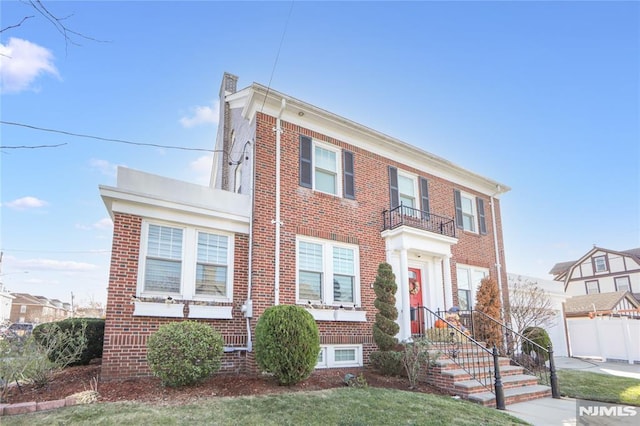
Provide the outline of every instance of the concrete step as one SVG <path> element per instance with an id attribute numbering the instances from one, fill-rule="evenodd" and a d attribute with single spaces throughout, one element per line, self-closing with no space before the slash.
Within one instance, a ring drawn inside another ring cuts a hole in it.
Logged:
<path id="1" fill-rule="evenodd" d="M 527 386 L 505 389 L 504 388 L 505 405 L 509 405 L 534 399 L 543 398 L 551 396 L 551 388 L 543 385 L 533 385 Z M 484 406 L 491 407 L 496 407 L 495 395 L 491 392 L 483 392 L 469 395 L 467 399 L 472 402 L 478 403 Z"/>
<path id="2" fill-rule="evenodd" d="M 504 390 L 507 389 L 537 385 L 538 381 L 537 377 L 523 374 L 518 374 L 501 377 Z M 455 389 L 459 390 L 461 393 L 468 394 L 483 392 L 487 388 L 481 383 L 473 378 L 469 380 L 455 381 Z M 483 382 L 493 388 L 494 378 L 492 377 L 484 378 Z"/>
<path id="3" fill-rule="evenodd" d="M 439 373 L 445 376 L 450 376 L 454 378 L 454 380 L 466 380 L 472 378 L 469 372 L 463 369 L 446 369 L 448 370 L 443 370 Z M 500 367 L 500 372 L 502 377 L 513 375 L 523 374 L 524 370 L 521 366 L 504 365 Z M 483 377 L 488 376 L 494 377 L 494 372 L 492 368 L 481 371 L 471 371 L 477 376 Z"/>

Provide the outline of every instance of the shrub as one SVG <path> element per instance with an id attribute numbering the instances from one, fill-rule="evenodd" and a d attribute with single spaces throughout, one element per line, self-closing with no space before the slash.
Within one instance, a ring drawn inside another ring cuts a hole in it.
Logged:
<path id="1" fill-rule="evenodd" d="M 439 356 L 439 353 L 431 353 L 432 345 L 428 339 L 420 338 L 422 339 L 417 339 L 413 342 L 404 344 L 404 349 L 402 355 L 402 363 L 405 369 L 410 384 L 410 388 L 415 388 L 420 374 L 427 367 L 433 364 Z"/>
<path id="2" fill-rule="evenodd" d="M 163 385 L 173 387 L 191 385 L 199 382 L 209 377 L 220 369 L 223 352 L 223 338 L 219 333 L 206 324 L 192 321 L 170 323 L 160 326 L 158 330 L 150 336 L 147 345 L 148 350 L 147 357 L 149 366 L 153 374 L 161 379 Z"/>
<path id="3" fill-rule="evenodd" d="M 501 305 L 500 296 L 497 281 L 490 277 L 486 277 L 481 280 L 480 286 L 476 295 L 476 302 L 475 309 L 484 313 L 499 322 L 501 318 Z M 479 341 L 484 341 L 489 348 L 495 345 L 498 349 L 502 348 L 503 339 L 502 338 L 502 332 L 500 324 L 481 317 L 477 316 L 474 322 L 474 338 Z"/>
<path id="4" fill-rule="evenodd" d="M 302 307 L 289 305 L 277 305 L 266 309 L 257 322 L 255 333 L 255 351 L 256 361 L 260 369 L 273 374 L 281 385 L 291 385 L 307 378 L 315 368 L 320 350 L 318 327 L 312 315 Z"/>
<path id="5" fill-rule="evenodd" d="M 547 349 L 551 343 L 551 340 L 547 332 L 543 328 L 537 327 L 528 327 L 522 331 L 522 335 L 531 341 L 545 349 Z M 521 346 L 522 352 L 528 355 L 535 354 L 536 361 L 540 364 L 548 360 L 548 352 L 542 350 L 537 346 L 531 343 L 527 340 L 523 340 Z"/>
<path id="6" fill-rule="evenodd" d="M 397 290 L 397 286 L 391 265 L 385 262 L 379 264 L 377 275 L 374 284 L 374 291 L 376 295 L 374 305 L 378 310 L 375 317 L 375 322 L 373 326 L 373 338 L 380 351 L 388 351 L 394 348 L 398 342 L 396 336 L 399 331 L 399 325 L 395 322 L 398 317 L 398 312 L 395 306 L 396 299 L 395 294 Z"/>
<path id="7" fill-rule="evenodd" d="M 391 376 L 400 376 L 404 375 L 405 371 L 403 364 L 403 353 L 394 351 L 373 351 L 370 356 L 370 363 L 374 368 L 384 375 Z"/>
<path id="8" fill-rule="evenodd" d="M 64 333 L 76 334 L 82 332 L 86 342 L 85 346 L 77 360 L 69 364 L 70 366 L 77 365 L 88 365 L 93 358 L 102 358 L 104 336 L 105 320 L 98 318 L 69 318 L 58 322 L 41 324 L 35 327 L 33 334 L 37 342 L 42 343 L 46 335 L 50 333 L 54 328 Z M 49 359 L 55 363 L 60 354 L 58 350 L 54 350 L 49 355 Z"/>

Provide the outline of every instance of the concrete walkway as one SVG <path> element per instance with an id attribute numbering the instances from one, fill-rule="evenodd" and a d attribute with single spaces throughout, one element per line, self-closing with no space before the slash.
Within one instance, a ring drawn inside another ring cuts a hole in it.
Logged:
<path id="1" fill-rule="evenodd" d="M 508 405 L 505 412 L 528 422 L 535 426 L 573 426 L 577 424 L 576 405 L 576 400 L 572 398 L 555 399 L 551 398 L 543 398 L 541 399 Z M 602 362 L 565 357 L 555 357 L 556 369 L 572 369 L 634 378 L 640 380 L 640 365 L 634 365 L 626 363 Z M 636 416 L 624 418 L 618 417 L 614 419 L 609 419 L 602 417 L 593 417 L 589 419 L 591 425 L 639 425 L 640 407 Z"/>

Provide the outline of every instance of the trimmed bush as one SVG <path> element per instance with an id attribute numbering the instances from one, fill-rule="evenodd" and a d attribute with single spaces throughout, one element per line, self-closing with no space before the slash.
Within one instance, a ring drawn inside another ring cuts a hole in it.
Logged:
<path id="1" fill-rule="evenodd" d="M 390 264 L 384 262 L 379 265 L 376 278 L 374 282 L 374 291 L 377 297 L 374 302 L 374 306 L 378 309 L 373 327 L 373 338 L 380 351 L 388 351 L 393 349 L 398 342 L 396 336 L 399 331 L 399 326 L 396 322 L 398 316 L 398 312 L 395 306 L 396 299 L 395 294 L 397 290 L 397 284 Z"/>
<path id="2" fill-rule="evenodd" d="M 46 337 L 56 326 L 60 332 L 74 335 L 81 332 L 84 328 L 84 337 L 86 340 L 86 345 L 80 356 L 76 361 L 72 362 L 69 366 L 82 365 L 88 365 L 93 358 L 102 358 L 104 336 L 105 320 L 98 318 L 69 318 L 57 322 L 38 324 L 33 331 L 33 335 L 36 341 L 40 344 L 44 344 L 45 335 Z M 59 350 L 53 350 L 48 354 L 49 358 L 52 362 L 59 358 Z"/>
<path id="3" fill-rule="evenodd" d="M 537 327 L 528 327 L 523 330 L 522 335 L 543 348 L 547 350 L 551 342 L 551 340 L 547 332 L 543 328 Z M 548 351 L 543 351 L 538 347 L 528 341 L 524 340 L 521 345 L 522 352 L 528 355 L 535 353 L 536 360 L 540 363 L 548 360 Z"/>
<path id="4" fill-rule="evenodd" d="M 256 362 L 261 370 L 273 374 L 281 385 L 291 385 L 306 379 L 313 371 L 317 363 L 320 348 L 318 327 L 312 315 L 302 307 L 290 305 L 277 305 L 266 309 L 257 322 L 255 333 L 255 350 Z"/>
<path id="5" fill-rule="evenodd" d="M 147 358 L 149 366 L 153 374 L 161 379 L 163 386 L 176 387 L 191 385 L 204 380 L 220 369 L 223 352 L 223 339 L 221 335 L 207 324 L 192 321 L 170 323 L 160 326 L 158 330 L 149 337 L 147 345 Z"/>

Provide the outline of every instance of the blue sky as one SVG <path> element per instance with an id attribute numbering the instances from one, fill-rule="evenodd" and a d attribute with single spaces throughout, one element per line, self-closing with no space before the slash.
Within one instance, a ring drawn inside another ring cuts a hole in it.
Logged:
<path id="1" fill-rule="evenodd" d="M 1 2 L 1 28 L 17 24 L 24 16 L 36 16 L 0 33 L 1 115 L 3 121 L 127 141 L 208 149 L 213 148 L 217 126 L 217 95 L 223 71 L 239 75 L 239 88 L 254 81 L 268 85 L 276 61 L 271 87 L 417 146 L 512 188 L 501 200 L 507 271 L 544 278 L 556 262 L 576 259 L 595 245 L 616 250 L 640 247 L 640 4 L 635 2 L 293 2 L 82 2 L 43 2 L 70 29 L 96 41 L 71 34 L 68 44 L 55 27 L 20 1 Z M 70 301 L 72 291 L 78 304 L 106 300 L 112 228 L 98 192 L 98 184 L 114 185 L 117 164 L 206 185 L 211 158 L 207 153 L 125 145 L 1 124 L 0 160 L 2 280 L 8 289 Z M 12 149 L 7 146 L 67 144 L 56 148 Z"/>

